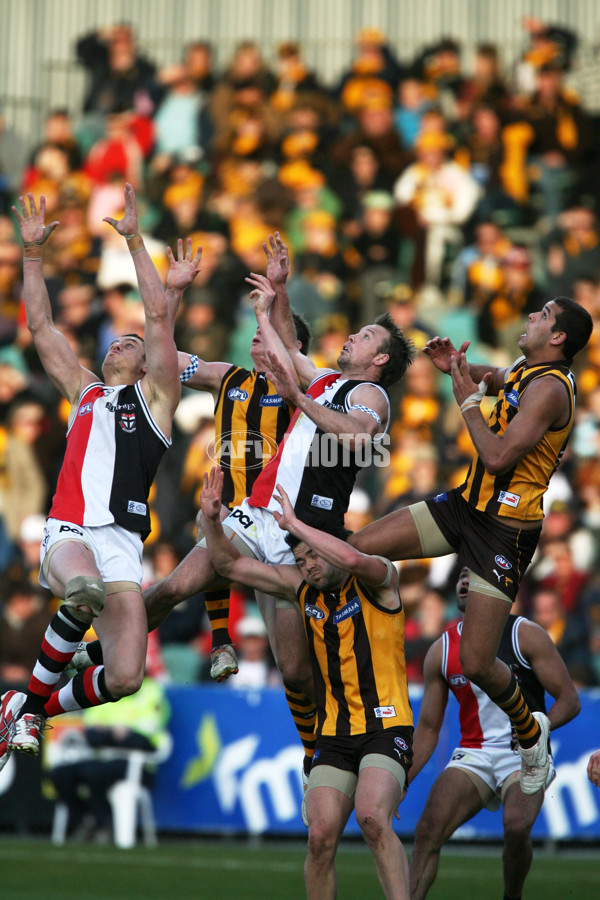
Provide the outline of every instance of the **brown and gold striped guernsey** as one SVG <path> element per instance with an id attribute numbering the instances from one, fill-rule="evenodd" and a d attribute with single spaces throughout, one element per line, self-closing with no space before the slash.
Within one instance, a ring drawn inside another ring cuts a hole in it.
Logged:
<path id="1" fill-rule="evenodd" d="M 576 387 L 573 376 L 567 365 L 556 362 L 542 363 L 529 366 L 523 357 L 516 361 L 509 373 L 488 423 L 492 432 L 502 436 L 518 411 L 520 400 L 528 386 L 537 378 L 546 377 L 556 378 L 564 384 L 569 398 L 570 413 L 567 425 L 558 429 L 549 429 L 537 444 L 508 471 L 494 477 L 486 471 L 478 455 L 472 462 L 465 482 L 459 489 L 465 499 L 479 510 L 508 518 L 534 521 L 543 519 L 543 497 L 550 479 L 560 462 L 568 441 L 572 427 L 575 409 Z"/>
<path id="2" fill-rule="evenodd" d="M 241 503 L 244 498 L 250 495 L 254 482 L 266 464 L 276 452 L 278 444 L 287 429 L 293 411 L 263 374 L 232 366 L 223 378 L 215 404 L 215 425 L 217 454 L 224 473 L 223 503 L 231 508 Z"/>
<path id="3" fill-rule="evenodd" d="M 396 726 L 412 726 L 413 720 L 408 694 L 404 650 L 404 610 L 390 610 L 378 605 L 372 592 L 355 577 L 350 575 L 342 587 L 332 592 L 320 591 L 303 582 L 298 591 L 310 652 L 315 684 L 318 715 L 317 733 L 329 736 L 347 736 L 376 732 Z"/>

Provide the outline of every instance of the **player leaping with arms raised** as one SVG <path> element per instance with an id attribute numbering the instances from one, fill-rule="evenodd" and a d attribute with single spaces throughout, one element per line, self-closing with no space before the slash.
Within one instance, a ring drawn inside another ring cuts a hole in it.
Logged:
<path id="1" fill-rule="evenodd" d="M 32 193 L 14 209 L 24 245 L 24 298 L 28 325 L 46 373 L 71 404 L 66 451 L 42 542 L 40 582 L 65 601 L 49 625 L 25 695 L 5 694 L 0 711 L 0 766 L 4 765 L 11 750 L 36 755 L 47 717 L 108 702 L 138 691 L 144 675 L 147 640 L 147 620 L 141 593 L 143 540 L 150 531 L 148 493 L 162 456 L 171 443 L 172 418 L 181 394 L 177 352 L 173 337 L 173 309 L 199 270 L 201 250 L 193 257 L 189 239 L 185 256 L 179 240 L 177 261 L 169 249 L 170 267 L 166 292 L 139 233 L 133 187 L 125 185 L 125 214 L 119 222 L 109 218 L 105 220 L 126 238 L 134 263 L 145 312 L 145 340 L 135 334 L 122 336 L 111 343 L 102 367 L 103 381 L 82 366 L 64 335 L 54 327 L 42 266 L 42 247 L 59 223 L 45 224 L 45 199 L 41 197 L 39 214 Z M 102 641 L 106 661 L 79 674 L 59 691 L 55 686 L 92 622 Z"/>
<path id="2" fill-rule="evenodd" d="M 523 355 L 508 369 L 468 364 L 465 353 L 468 341 L 457 351 L 448 339 L 434 338 L 423 348 L 437 368 L 452 377 L 453 390 L 477 452 L 463 486 L 430 499 L 393 512 L 353 536 L 350 542 L 364 552 L 379 552 L 393 560 L 433 557 L 455 552 L 472 573 L 460 645 L 460 659 L 464 675 L 484 691 L 512 719 L 522 760 L 521 787 L 526 794 L 542 790 L 549 772 L 548 735 L 550 722 L 541 710 L 532 714 L 509 667 L 497 657 L 497 648 L 521 580 L 539 540 L 543 515 L 543 496 L 563 454 L 573 426 L 576 388 L 570 365 L 576 353 L 587 344 L 593 328 L 588 312 L 568 298 L 556 297 L 530 316 L 519 343 Z M 498 395 L 495 407 L 487 421 L 479 407 L 485 394 Z"/>

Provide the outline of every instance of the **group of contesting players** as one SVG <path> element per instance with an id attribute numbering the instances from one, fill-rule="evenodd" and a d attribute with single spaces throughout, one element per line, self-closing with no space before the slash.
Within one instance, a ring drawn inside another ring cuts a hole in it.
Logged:
<path id="1" fill-rule="evenodd" d="M 41 549 L 40 583 L 65 600 L 49 625 L 26 692 L 8 691 L 0 705 L 0 768 L 14 751 L 36 756 L 48 717 L 116 700 L 138 690 L 144 674 L 147 635 L 183 597 L 205 590 L 214 639 L 212 675 L 218 680 L 236 673 L 236 657 L 227 629 L 227 585 L 234 580 L 254 588 L 305 751 L 303 812 L 309 831 L 305 878 L 308 898 L 336 897 L 335 853 L 353 808 L 387 898 L 424 898 L 435 877 L 440 847 L 455 829 L 484 806 L 504 804 L 504 898 L 519 898 L 531 860 L 530 831 L 554 773 L 547 735 L 579 713 L 577 693 L 553 644 L 539 627 L 509 612 L 541 534 L 543 495 L 565 449 L 573 423 L 576 389 L 569 364 L 589 339 L 593 325 L 587 312 L 568 298 L 556 297 L 530 316 L 518 344 L 522 355 L 507 370 L 467 363 L 466 342 L 457 350 L 447 338 L 432 338 L 423 349 L 437 369 L 449 375 L 476 452 L 464 485 L 394 512 L 350 536 L 343 521 L 366 442 L 384 441 L 390 415 L 388 388 L 403 376 L 416 350 L 386 313 L 348 337 L 340 353 L 337 371 L 318 370 L 307 355 L 308 331 L 290 309 L 286 288 L 289 264 L 286 248 L 277 233 L 266 242 L 267 275 L 249 275 L 258 326 L 252 345 L 253 371 L 177 353 L 172 329 L 180 300 L 199 270 L 202 251 L 180 240 L 164 287 L 139 233 L 134 190 L 126 184 L 124 217 L 104 220 L 125 238 L 133 260 L 146 315 L 145 336 L 123 335 L 111 343 L 102 367 L 103 381 L 80 365 L 75 353 L 53 322 L 42 267 L 42 247 L 59 223 L 45 224 L 45 199 L 21 198 L 15 212 L 23 241 L 24 293 L 28 324 L 45 371 L 71 404 L 66 450 Z M 258 428 L 277 451 L 240 494 L 231 458 L 203 478 L 199 542 L 169 577 L 141 594 L 142 546 L 150 528 L 148 493 L 163 454 L 168 448 L 182 383 L 216 393 L 216 421 L 244 421 L 246 431 Z M 425 664 L 425 692 L 415 735 L 403 659 L 404 618 L 394 561 L 437 556 L 455 552 L 463 566 L 457 592 L 464 619 L 430 648 Z M 409 783 L 433 752 L 450 689 L 461 707 L 462 742 L 433 788 L 417 828 L 410 867 L 391 823 Z M 332 435 L 344 449 L 333 466 L 317 451 L 321 439 Z M 588 777 L 600 785 L 600 750 L 590 757 Z M 488 421 L 479 410 L 484 395 L 498 397 Z M 72 659 L 79 670 L 73 679 L 57 687 Z M 99 642 L 79 647 L 92 622 Z M 544 691 L 556 701 L 545 710 Z"/>

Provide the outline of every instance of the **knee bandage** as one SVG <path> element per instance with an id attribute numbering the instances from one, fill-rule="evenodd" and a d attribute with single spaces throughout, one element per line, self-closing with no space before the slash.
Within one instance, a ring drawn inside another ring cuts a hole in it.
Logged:
<path id="1" fill-rule="evenodd" d="M 94 576 L 77 576 L 68 580 L 66 587 L 64 605 L 68 608 L 74 617 L 86 624 L 90 625 L 95 617 L 99 615 L 104 606 L 106 594 L 102 579 Z M 92 611 L 89 612 L 81 607 L 87 607 Z"/>

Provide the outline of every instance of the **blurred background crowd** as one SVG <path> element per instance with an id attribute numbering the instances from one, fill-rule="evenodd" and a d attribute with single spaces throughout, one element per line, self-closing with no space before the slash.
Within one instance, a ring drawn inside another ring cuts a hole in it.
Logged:
<path id="1" fill-rule="evenodd" d="M 576 68 L 581 36 L 559 24 L 529 18 L 522 21 L 522 50 L 516 64 L 504 65 L 501 45 L 480 42 L 466 66 L 460 40 L 450 35 L 423 46 L 410 58 L 400 58 L 381 29 L 366 27 L 357 32 L 344 73 L 331 85 L 307 64 L 301 44 L 286 40 L 267 58 L 258 42 L 242 41 L 226 59 L 205 38 L 191 39 L 167 65 L 158 65 L 126 21 L 80 36 L 72 48 L 72 65 L 85 71 L 86 89 L 82 109 L 48 108 L 34 146 L 25 153 L 19 134 L 0 118 L 0 682 L 27 680 L 55 601 L 37 587 L 39 544 L 64 450 L 68 406 L 44 375 L 26 327 L 22 297 L 21 249 L 10 208 L 21 191 L 46 196 L 49 220 L 61 221 L 43 255 L 54 318 L 86 366 L 98 372 L 109 342 L 118 334 L 144 330 L 143 313 L 128 252 L 102 218 L 121 215 L 125 180 L 136 188 L 142 233 L 160 271 L 166 276 L 165 247 L 188 235 L 204 248 L 202 270 L 185 299 L 175 326 L 178 348 L 203 357 L 251 367 L 248 349 L 256 325 L 244 278 L 249 271 L 265 272 L 262 242 L 277 229 L 291 250 L 291 304 L 312 324 L 312 355 L 320 366 L 333 366 L 346 335 L 386 309 L 420 348 L 435 333 L 470 343 L 469 358 L 502 366 L 516 359 L 524 318 L 553 295 L 570 295 L 600 321 L 600 106 L 586 105 L 568 83 Z M 596 328 L 588 348 L 577 360 L 578 408 L 570 447 L 547 495 L 543 538 L 519 595 L 518 610 L 548 629 L 578 685 L 600 686 L 600 333 Z M 462 482 L 473 450 L 449 384 L 421 354 L 392 395 L 391 464 L 362 471 L 347 515 L 353 530 L 390 510 Z M 152 493 L 153 531 L 146 544 L 147 583 L 168 574 L 194 543 L 194 521 L 214 430 L 212 396 L 185 391 L 175 419 L 173 448 L 164 460 Z M 401 565 L 409 678 L 421 682 L 424 653 L 455 614 L 456 560 L 449 558 Z M 152 640 L 162 677 L 188 682 L 206 679 L 210 641 L 202 597 L 192 597 L 173 612 Z M 233 687 L 279 683 L 252 600 L 241 590 L 233 590 L 232 625 L 244 665 Z"/>

